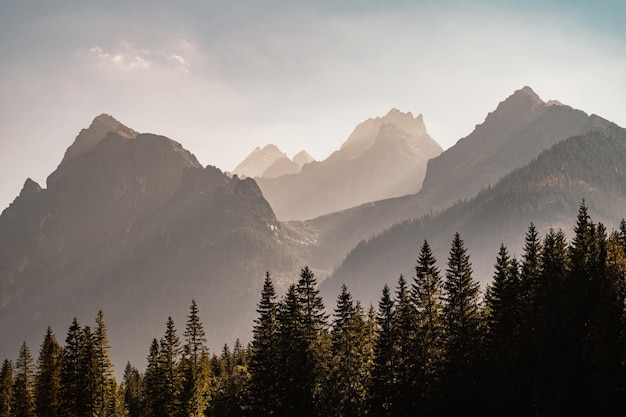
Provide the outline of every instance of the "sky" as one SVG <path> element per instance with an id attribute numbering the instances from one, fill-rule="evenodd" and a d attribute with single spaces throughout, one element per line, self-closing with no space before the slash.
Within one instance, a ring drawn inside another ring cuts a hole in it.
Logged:
<path id="1" fill-rule="evenodd" d="M 527 84 L 545 101 L 552 99 L 626 126 L 626 2 L 619 0 L 591 1 L 570 0 L 480 1 L 356 1 L 194 0 L 94 1 L 0 0 L 0 211 L 18 195 L 27 177 L 45 187 L 46 178 L 58 166 L 66 149 L 99 113 L 107 113 L 138 132 L 162 134 L 179 142 L 204 164 L 230 171 L 256 147 L 274 143 L 291 157 L 303 148 L 320 161 L 339 148 L 359 122 L 386 114 L 392 108 L 422 116 L 430 134 L 445 150 L 472 131 L 499 102 Z"/>

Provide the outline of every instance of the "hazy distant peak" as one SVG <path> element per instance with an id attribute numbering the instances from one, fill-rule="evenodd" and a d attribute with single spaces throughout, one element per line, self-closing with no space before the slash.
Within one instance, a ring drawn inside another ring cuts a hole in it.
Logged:
<path id="1" fill-rule="evenodd" d="M 516 91 L 508 98 L 504 101 L 520 99 L 525 99 L 538 106 L 546 103 L 536 94 L 532 88 L 528 86 L 525 86 L 521 89 Z"/>
<path id="2" fill-rule="evenodd" d="M 306 151 L 302 150 L 293 157 L 292 159 L 300 168 L 306 164 L 315 161 L 315 159 L 309 154 Z"/>
<path id="3" fill-rule="evenodd" d="M 403 112 L 393 107 L 385 116 L 368 119 L 357 126 L 338 152 L 334 153 L 334 158 L 345 159 L 351 159 L 360 156 L 372 146 L 377 136 L 382 125 L 387 124 L 392 124 L 405 132 L 413 138 L 417 138 L 428 133 L 421 114 L 415 117 L 411 112 Z"/>
<path id="4" fill-rule="evenodd" d="M 285 153 L 280 150 L 275 144 L 268 144 L 261 149 L 260 147 L 256 147 L 242 162 L 238 164 L 232 172 L 240 177 L 261 177 L 267 169 L 271 166 L 278 160 L 282 158 L 287 158 Z"/>

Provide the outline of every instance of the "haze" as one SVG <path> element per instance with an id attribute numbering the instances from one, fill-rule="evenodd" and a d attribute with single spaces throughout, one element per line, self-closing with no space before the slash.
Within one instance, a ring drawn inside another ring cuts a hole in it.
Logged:
<path id="1" fill-rule="evenodd" d="M 77 134 L 99 113 L 108 113 L 135 130 L 166 135 L 196 154 L 200 163 L 231 171 L 254 147 L 273 142 L 290 156 L 303 149 L 320 160 L 339 147 L 357 123 L 369 117 L 382 116 L 392 107 L 422 115 L 430 134 L 445 150 L 466 134 L 500 101 L 524 85 L 530 85 L 543 98 L 557 100 L 626 126 L 624 108 L 626 93 L 626 7 L 622 1 L 577 2 L 565 1 L 528 1 L 519 3 L 432 1 L 408 2 L 321 2 L 187 1 L 174 4 L 168 1 L 112 2 L 101 5 L 68 0 L 61 5 L 41 1 L 1 3 L 0 15 L 0 210 L 16 197 L 27 176 L 43 185 Z"/>

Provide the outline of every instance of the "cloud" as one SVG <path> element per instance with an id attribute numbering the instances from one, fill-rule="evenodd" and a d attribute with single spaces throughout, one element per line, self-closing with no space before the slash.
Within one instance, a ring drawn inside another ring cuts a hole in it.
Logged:
<path id="1" fill-rule="evenodd" d="M 175 51 L 170 47 L 166 46 L 152 45 L 140 47 L 126 40 L 120 40 L 115 46 L 107 50 L 98 45 L 89 48 L 88 55 L 91 61 L 96 67 L 100 68 L 126 72 L 133 71 L 143 71 L 157 69 L 181 69 L 187 71 L 191 66 L 191 61 L 186 55 L 193 50 L 193 46 L 188 40 L 173 42 L 177 47 Z"/>

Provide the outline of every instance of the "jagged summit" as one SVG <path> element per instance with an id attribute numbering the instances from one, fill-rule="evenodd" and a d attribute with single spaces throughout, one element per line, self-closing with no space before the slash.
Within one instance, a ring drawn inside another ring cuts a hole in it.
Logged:
<path id="1" fill-rule="evenodd" d="M 266 170 L 272 166 L 277 161 L 283 158 L 287 158 L 285 153 L 280 150 L 275 144 L 269 144 L 262 148 L 257 147 L 240 163 L 235 168 L 232 172 L 240 177 L 249 177 L 253 178 L 262 176 Z"/>
<path id="2" fill-rule="evenodd" d="M 20 195 L 21 196 L 23 196 L 39 192 L 42 190 L 42 187 L 36 182 L 30 178 L 27 178 L 21 190 Z"/>
<path id="3" fill-rule="evenodd" d="M 428 134 L 426 127 L 424 123 L 422 113 L 414 117 L 411 112 L 403 112 L 393 107 L 385 116 L 368 119 L 357 126 L 342 146 L 340 150 L 331 155 L 332 160 L 339 159 L 348 160 L 358 157 L 368 150 L 374 143 L 382 125 L 387 124 L 392 124 L 403 130 L 413 138 L 417 138 Z"/>
<path id="4" fill-rule="evenodd" d="M 315 161 L 315 159 L 309 154 L 305 151 L 303 150 L 293 156 L 292 160 L 301 168 L 306 164 Z"/>
<path id="5" fill-rule="evenodd" d="M 103 113 L 95 118 L 88 129 L 83 129 L 76 138 L 72 145 L 68 148 L 63 159 L 67 160 L 75 158 L 94 148 L 109 132 L 114 132 L 123 137 L 128 139 L 132 139 L 136 137 L 138 133 L 127 127 L 111 116 Z"/>

